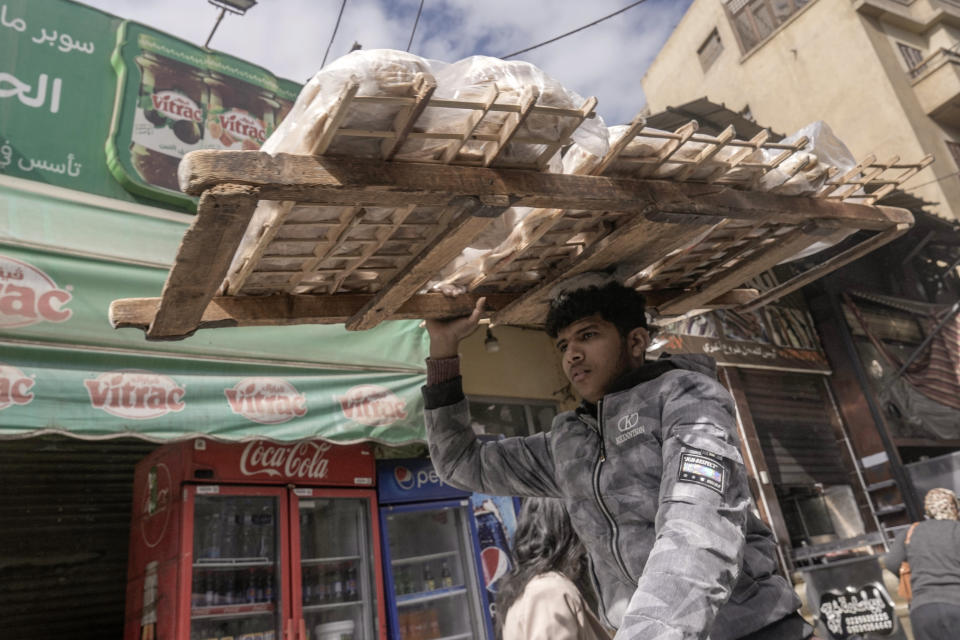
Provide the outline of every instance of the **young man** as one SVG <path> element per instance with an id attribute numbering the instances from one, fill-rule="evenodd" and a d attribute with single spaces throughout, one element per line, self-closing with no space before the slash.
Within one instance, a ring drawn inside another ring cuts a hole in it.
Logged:
<path id="1" fill-rule="evenodd" d="M 477 327 L 483 298 L 469 317 L 426 323 L 431 340 L 427 385 L 423 388 L 429 450 L 440 477 L 456 487 L 492 494 L 563 498 L 576 531 L 586 546 L 605 621 L 618 630 L 616 639 L 660 640 L 703 639 L 798 640 L 809 637 L 811 629 L 796 612 L 800 602 L 788 582 L 775 573 L 775 544 L 770 531 L 754 514 L 736 433 L 733 399 L 716 380 L 713 360 L 704 356 L 680 356 L 644 362 L 649 341 L 642 294 L 612 282 L 564 292 L 553 301 L 546 322 L 546 332 L 554 338 L 566 377 L 583 401 L 578 409 L 557 415 L 549 433 L 481 443 L 474 436 L 459 374 L 458 344 Z"/>

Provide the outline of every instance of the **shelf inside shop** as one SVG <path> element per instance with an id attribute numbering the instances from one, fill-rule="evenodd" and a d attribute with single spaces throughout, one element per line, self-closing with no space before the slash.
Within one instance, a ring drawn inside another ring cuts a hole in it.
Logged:
<path id="1" fill-rule="evenodd" d="M 438 559 L 446 558 L 458 555 L 460 552 L 456 550 L 443 552 L 395 559 L 390 563 L 393 565 L 400 565 L 405 564 L 426 562 Z"/>
<path id="2" fill-rule="evenodd" d="M 466 586 L 461 585 L 459 586 L 449 587 L 426 592 L 418 592 L 401 595 L 396 596 L 397 606 L 407 606 L 450 597 L 467 594 Z"/>
<path id="3" fill-rule="evenodd" d="M 258 603 L 231 605 L 222 605 L 191 608 L 191 619 L 195 620 L 220 618 L 229 617 L 245 617 L 269 614 L 273 613 L 275 608 L 273 602 Z"/>
<path id="4" fill-rule="evenodd" d="M 234 558 L 198 559 L 193 565 L 194 568 L 239 568 L 262 567 L 272 567 L 276 563 L 272 559 L 260 557 L 261 558 Z"/>
<path id="5" fill-rule="evenodd" d="M 348 556 L 328 557 L 302 558 L 300 563 L 303 565 L 313 565 L 328 564 L 351 561 L 358 561 L 362 558 L 358 555 L 352 555 Z"/>
<path id="6" fill-rule="evenodd" d="M 317 604 L 303 605 L 302 609 L 306 612 L 332 609 L 365 604 L 363 600 L 354 600 L 352 601 L 347 601 Z"/>
<path id="7" fill-rule="evenodd" d="M 472 633 L 465 633 L 463 634 L 459 634 L 446 636 L 434 640 L 465 640 L 470 639 L 474 637 Z"/>
<path id="8" fill-rule="evenodd" d="M 902 502 L 897 504 L 879 507 L 875 509 L 876 515 L 881 516 L 889 515 L 895 513 L 906 511 L 906 507 Z"/>
<path id="9" fill-rule="evenodd" d="M 896 486 L 896 481 L 893 479 L 885 480 L 869 484 L 867 487 L 867 491 L 871 492 L 894 486 Z"/>

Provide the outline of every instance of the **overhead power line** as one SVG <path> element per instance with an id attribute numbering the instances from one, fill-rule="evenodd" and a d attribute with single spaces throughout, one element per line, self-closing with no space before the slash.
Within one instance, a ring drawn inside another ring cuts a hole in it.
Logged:
<path id="1" fill-rule="evenodd" d="M 960 175 L 960 171 L 956 171 L 923 183 L 909 187 L 912 190 L 947 179 L 952 177 Z"/>
<path id="2" fill-rule="evenodd" d="M 644 0 L 638 0 L 625 7 L 615 12 L 598 19 L 590 23 L 535 45 L 522 49 L 501 57 L 501 59 L 507 59 L 538 48 L 557 41 L 568 36 L 593 26 L 622 13 L 646 1 Z"/>
<path id="3" fill-rule="evenodd" d="M 406 51 L 409 52 L 411 47 L 418 24 L 422 11 L 424 3 L 424 0 L 421 0 L 414 24 L 411 32 Z"/>
<path id="4" fill-rule="evenodd" d="M 327 59 L 332 45 L 336 36 L 342 16 L 344 11 L 345 5 L 347 0 L 342 0 L 342 2 L 336 22 L 336 23 L 321 64 L 321 69 L 325 64 Z"/>

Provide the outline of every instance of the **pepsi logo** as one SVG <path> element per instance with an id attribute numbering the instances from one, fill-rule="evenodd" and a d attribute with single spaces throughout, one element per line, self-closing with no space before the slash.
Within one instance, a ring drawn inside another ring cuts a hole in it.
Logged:
<path id="1" fill-rule="evenodd" d="M 394 469 L 394 476 L 397 483 L 400 488 L 405 491 L 413 488 L 415 479 L 413 474 L 407 467 L 399 466 Z"/>
<path id="2" fill-rule="evenodd" d="M 511 564 L 509 556 L 507 552 L 497 546 L 489 546 L 481 550 L 481 560 L 485 586 L 488 591 L 493 592 L 497 591 L 496 582 L 509 571 Z"/>

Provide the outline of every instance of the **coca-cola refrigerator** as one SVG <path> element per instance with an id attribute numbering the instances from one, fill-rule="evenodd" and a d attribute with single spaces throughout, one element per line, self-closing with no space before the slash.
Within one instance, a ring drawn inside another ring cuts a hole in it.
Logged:
<path id="1" fill-rule="evenodd" d="M 285 444 L 259 440 L 246 443 L 228 443 L 202 438 L 162 446 L 136 466 L 124 640 L 385 640 L 386 628 L 375 480 L 375 461 L 368 445 L 338 445 L 318 439 Z"/>
<path id="2" fill-rule="evenodd" d="M 487 584 L 493 585 L 510 567 L 507 534 L 498 514 L 491 513 L 491 497 L 463 491 L 441 482 L 429 459 L 379 460 L 377 465 L 381 528 L 384 537 L 383 554 L 387 584 L 386 595 L 390 633 L 392 640 L 475 639 L 494 638 Z M 512 500 L 507 498 L 508 519 L 513 522 Z"/>

